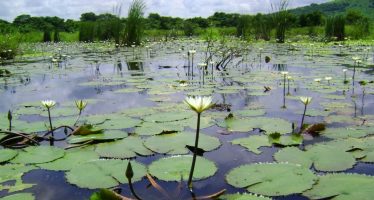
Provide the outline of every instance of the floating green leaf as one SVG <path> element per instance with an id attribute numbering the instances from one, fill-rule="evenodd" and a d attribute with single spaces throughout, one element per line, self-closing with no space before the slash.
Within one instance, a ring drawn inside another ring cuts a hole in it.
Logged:
<path id="1" fill-rule="evenodd" d="M 26 166 L 22 164 L 8 164 L 4 165 L 1 165 L 0 168 L 0 183 L 12 180 L 20 179 L 23 174 L 30 171 L 34 169 L 36 169 L 36 167 L 34 166 L 28 165 L 30 166 Z"/>
<path id="2" fill-rule="evenodd" d="M 153 122 L 166 122 L 177 121 L 190 118 L 194 116 L 195 115 L 191 112 L 160 112 L 162 113 L 157 113 L 147 116 L 143 118 L 144 121 Z"/>
<path id="3" fill-rule="evenodd" d="M 29 193 L 17 193 L 19 194 L 14 194 L 1 198 L 1 200 L 35 200 L 35 196 L 34 198 L 33 194 Z"/>
<path id="4" fill-rule="evenodd" d="M 71 136 L 68 141 L 70 144 L 74 144 L 81 143 L 89 141 L 100 141 L 113 140 L 120 139 L 124 138 L 128 136 L 128 133 L 123 131 L 117 130 L 106 130 L 108 131 L 104 131 L 104 133 L 100 134 L 93 134 L 81 136 Z"/>
<path id="5" fill-rule="evenodd" d="M 299 165 L 284 163 L 262 163 L 258 164 L 243 165 L 234 169 L 227 174 L 226 178 L 227 182 L 235 187 L 245 188 L 249 191 L 254 193 L 259 194 L 270 196 L 280 196 L 301 193 L 306 190 L 311 188 L 317 179 L 315 175 L 308 169 Z"/>
<path id="6" fill-rule="evenodd" d="M 169 154 L 188 154 L 188 149 L 184 146 L 188 145 L 193 146 L 195 141 L 195 133 L 191 132 L 180 132 L 182 133 L 165 134 L 163 135 L 153 136 L 147 139 L 144 143 L 145 146 L 151 150 L 158 153 Z M 221 144 L 218 138 L 217 138 L 203 134 L 200 134 L 199 144 L 199 148 L 201 148 L 207 151 L 211 151 L 218 148 Z"/>
<path id="7" fill-rule="evenodd" d="M 271 198 L 265 197 L 261 195 L 252 194 L 248 193 L 241 194 L 237 193 L 239 194 L 226 194 L 219 197 L 219 199 L 226 200 L 271 200 Z"/>
<path id="8" fill-rule="evenodd" d="M 14 150 L 10 149 L 0 149 L 0 163 L 8 161 L 12 159 L 18 155 L 18 152 Z"/>
<path id="9" fill-rule="evenodd" d="M 253 118 L 238 118 L 232 117 L 234 118 L 229 118 L 225 120 L 225 122 L 220 124 L 222 127 L 222 125 L 232 132 L 246 132 L 251 131 L 256 128 L 266 131 L 267 135 L 272 133 L 277 132 L 281 134 L 284 134 L 292 132 L 292 124 L 289 122 L 283 119 L 275 118 L 257 117 Z"/>
<path id="10" fill-rule="evenodd" d="M 76 166 L 66 173 L 66 178 L 69 183 L 77 185 L 78 187 L 91 189 L 104 188 L 108 188 L 116 186 L 120 184 L 127 183 L 127 180 L 124 174 L 127 166 L 128 161 L 124 160 L 99 160 L 95 161 L 86 163 Z M 146 170 L 145 166 L 134 161 L 132 161 L 134 172 L 134 176 L 132 180 L 134 182 L 139 181 L 146 174 Z"/>
<path id="11" fill-rule="evenodd" d="M 345 200 L 355 199 L 366 200 L 371 200 L 373 196 L 372 189 L 374 186 L 374 177 L 365 175 L 353 174 L 347 174 L 340 173 L 336 174 L 330 174 L 319 176 L 319 180 L 315 186 L 311 189 L 302 194 L 312 199 L 322 199 Z"/>
<path id="12" fill-rule="evenodd" d="M 92 148 L 87 148 L 89 149 L 74 149 L 66 151 L 65 156 L 52 162 L 45 163 L 36 165 L 43 169 L 59 171 L 66 171 L 71 169 L 81 164 L 99 159 L 99 155 L 95 152 L 94 152 Z"/>
<path id="13" fill-rule="evenodd" d="M 332 128 L 328 128 L 322 132 L 321 133 L 322 135 L 326 137 L 335 139 L 342 138 L 351 138 L 351 137 L 355 138 L 359 138 L 364 137 L 368 135 L 374 134 L 374 132 L 371 127 L 357 126 L 353 126 L 351 127 Z"/>
<path id="14" fill-rule="evenodd" d="M 65 153 L 64 150 L 56 147 L 48 146 L 30 146 L 26 148 L 19 152 L 18 156 L 11 160 L 12 163 L 31 164 L 37 164 L 50 162 L 55 160 L 64 156 Z"/>
<path id="15" fill-rule="evenodd" d="M 138 155 L 146 156 L 151 155 L 154 153 L 148 149 L 143 145 L 143 141 L 140 137 L 131 136 L 124 139 L 118 141 L 112 142 L 103 143 L 96 145 L 96 149 L 95 150 L 101 157 L 116 158 L 130 158 L 135 157 Z M 164 143 L 162 143 L 165 147 Z"/>
<path id="16" fill-rule="evenodd" d="M 295 147 L 285 148 L 276 153 L 273 157 L 279 162 L 288 162 L 302 165 L 308 168 L 313 165 L 316 170 L 323 171 L 342 171 L 347 169 L 352 168 L 356 161 L 352 154 L 348 153 L 341 149 L 333 147 L 326 145 L 318 144 L 311 147 L 311 148 L 306 151 L 302 151 Z"/>
<path id="17" fill-rule="evenodd" d="M 186 155 L 184 156 L 174 156 L 170 157 L 162 158 L 153 162 L 149 167 L 149 173 L 161 180 L 168 181 L 179 181 L 182 179 L 187 181 L 189 174 L 192 161 L 192 156 Z M 202 157 L 197 157 L 195 170 L 194 173 L 193 178 L 196 180 L 204 179 L 214 175 L 216 173 L 217 169 L 216 165 L 213 162 Z"/>
<path id="18" fill-rule="evenodd" d="M 261 147 L 271 147 L 272 145 L 269 141 L 268 136 L 264 135 L 256 135 L 252 136 L 248 136 L 250 137 L 236 139 L 230 142 L 233 144 L 241 145 L 242 146 L 246 148 L 250 151 L 256 154 L 260 154 L 262 152 L 258 149 Z"/>
<path id="19" fill-rule="evenodd" d="M 148 122 L 144 122 L 136 128 L 134 132 L 139 135 L 156 135 L 167 132 L 176 132 L 181 131 L 184 129 L 183 126 L 181 126 L 169 123 L 160 123 Z"/>

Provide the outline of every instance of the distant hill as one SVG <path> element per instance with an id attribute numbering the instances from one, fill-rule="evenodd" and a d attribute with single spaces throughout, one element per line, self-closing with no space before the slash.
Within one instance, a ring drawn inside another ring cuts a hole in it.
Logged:
<path id="1" fill-rule="evenodd" d="M 359 11 L 366 16 L 373 20 L 374 20 L 374 0 L 333 0 L 331 1 L 326 3 L 318 4 L 312 4 L 308 6 L 291 9 L 290 12 L 300 15 L 301 14 L 306 14 L 315 11 L 320 11 L 325 14 L 328 15 L 333 15 L 343 13 L 347 10 L 353 9 Z"/>

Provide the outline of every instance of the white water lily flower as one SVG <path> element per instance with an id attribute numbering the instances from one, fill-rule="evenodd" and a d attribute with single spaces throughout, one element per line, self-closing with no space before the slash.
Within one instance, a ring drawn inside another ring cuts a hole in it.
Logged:
<path id="1" fill-rule="evenodd" d="M 305 105 L 307 105 L 311 102 L 312 98 L 313 97 L 300 97 L 300 101 Z"/>
<path id="2" fill-rule="evenodd" d="M 75 104 L 77 108 L 81 111 L 84 109 L 85 109 L 86 105 L 87 107 L 87 102 L 86 102 L 82 100 L 78 100 L 80 101 L 75 101 Z"/>
<path id="3" fill-rule="evenodd" d="M 332 80 L 332 77 L 325 77 L 325 80 L 328 81 Z"/>
<path id="4" fill-rule="evenodd" d="M 283 75 L 286 75 L 290 72 L 286 71 L 279 72 Z"/>
<path id="5" fill-rule="evenodd" d="M 347 69 L 343 69 L 343 72 L 347 72 Z"/>
<path id="6" fill-rule="evenodd" d="M 200 114 L 201 113 L 206 110 L 210 108 L 215 104 L 213 103 L 212 102 L 212 97 L 204 97 L 199 96 L 195 97 L 186 97 L 186 99 L 184 101 L 191 109 Z"/>
<path id="7" fill-rule="evenodd" d="M 192 55 L 196 53 L 196 50 L 191 50 L 188 52 Z"/>
<path id="8" fill-rule="evenodd" d="M 313 80 L 316 82 L 321 82 L 321 78 L 317 78 Z"/>
<path id="9" fill-rule="evenodd" d="M 287 76 L 288 81 L 289 80 L 292 80 L 294 78 L 291 76 Z"/>
<path id="10" fill-rule="evenodd" d="M 205 63 L 199 63 L 198 66 L 203 69 L 203 68 L 207 67 L 207 64 Z"/>
<path id="11" fill-rule="evenodd" d="M 49 109 L 55 106 L 56 102 L 52 100 L 43 100 L 45 101 L 41 101 L 42 105 L 48 109 Z"/>

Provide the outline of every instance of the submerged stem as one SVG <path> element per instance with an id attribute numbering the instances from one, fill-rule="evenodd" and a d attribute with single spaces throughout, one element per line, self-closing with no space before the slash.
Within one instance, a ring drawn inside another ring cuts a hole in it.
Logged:
<path id="1" fill-rule="evenodd" d="M 201 113 L 198 113 L 197 120 L 197 126 L 195 140 L 195 144 L 193 154 L 193 158 L 189 175 L 188 184 L 188 188 L 189 186 L 190 191 L 192 191 L 192 179 L 196 162 L 197 155 L 197 151 L 196 153 L 198 147 L 199 137 L 200 121 L 200 119 Z"/>

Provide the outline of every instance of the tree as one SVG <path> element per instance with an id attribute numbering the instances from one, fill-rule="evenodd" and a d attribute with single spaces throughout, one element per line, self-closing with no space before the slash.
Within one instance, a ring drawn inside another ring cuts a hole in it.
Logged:
<path id="1" fill-rule="evenodd" d="M 80 21 L 85 22 L 91 21 L 92 22 L 97 20 L 97 18 L 96 14 L 92 12 L 87 12 L 89 13 L 85 13 L 81 14 Z"/>

